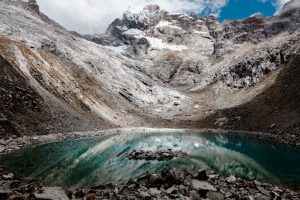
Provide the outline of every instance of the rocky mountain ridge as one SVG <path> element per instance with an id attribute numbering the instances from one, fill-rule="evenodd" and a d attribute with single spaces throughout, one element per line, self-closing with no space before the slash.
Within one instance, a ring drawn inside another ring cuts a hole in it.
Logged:
<path id="1" fill-rule="evenodd" d="M 186 86 L 201 85 L 200 79 L 206 79 L 206 83 L 201 82 L 204 86 L 221 81 L 225 82 L 227 86 L 235 88 L 242 88 L 254 85 L 268 74 L 287 62 L 297 53 L 297 46 L 291 47 L 295 42 L 295 38 L 299 37 L 297 30 L 299 26 L 298 20 L 292 21 L 283 15 L 272 17 L 266 17 L 258 15 L 246 19 L 231 21 L 225 21 L 221 25 L 214 16 L 210 16 L 202 18 L 180 14 L 171 14 L 161 9 L 156 5 L 148 5 L 139 13 L 132 13 L 128 11 L 124 13 L 122 20 L 116 19 L 109 27 L 104 36 L 108 44 L 115 46 L 121 52 L 125 50 L 124 55 L 138 57 L 143 60 L 154 60 L 154 65 L 150 69 L 145 69 L 146 73 L 155 76 L 155 75 L 163 81 L 172 83 L 176 86 Z M 167 51 L 172 55 L 172 63 L 168 62 L 170 59 L 168 55 L 165 62 L 165 56 L 161 56 Z M 159 68 L 170 68 L 159 74 L 152 69 Z M 237 59 L 230 63 L 226 57 Z M 242 55 L 237 54 L 241 49 L 245 51 Z M 288 35 L 280 36 L 282 32 L 288 32 Z M 200 76 L 202 71 L 206 71 L 205 75 Z M 189 58 L 190 53 L 197 55 Z M 282 41 L 282 37 L 286 37 L 287 41 Z M 296 32 L 296 35 L 288 36 Z M 215 67 L 218 70 L 210 70 Z M 185 82 L 189 79 L 193 81 Z M 201 48 L 198 44 L 202 44 Z M 236 57 L 229 57 L 232 55 Z"/>
<path id="2" fill-rule="evenodd" d="M 116 19 L 108 28 L 105 34 L 84 36 L 68 31 L 42 13 L 35 1 L 1 0 L 0 5 L 0 54 L 1 74 L 0 89 L 1 115 L 0 126 L 1 137 L 28 135 L 75 131 L 82 131 L 118 127 L 144 126 L 149 127 L 179 127 L 191 128 L 200 126 L 200 121 L 208 118 L 221 109 L 231 109 L 252 100 L 271 86 L 282 69 L 299 54 L 299 13 L 300 7 L 295 0 L 286 5 L 277 16 L 272 17 L 256 16 L 245 19 L 219 23 L 215 16 L 201 17 L 180 14 L 173 14 L 160 9 L 158 5 L 149 5 L 139 12 L 125 12 L 122 19 Z M 225 125 L 227 120 L 220 120 L 218 116 L 212 120 Z"/>

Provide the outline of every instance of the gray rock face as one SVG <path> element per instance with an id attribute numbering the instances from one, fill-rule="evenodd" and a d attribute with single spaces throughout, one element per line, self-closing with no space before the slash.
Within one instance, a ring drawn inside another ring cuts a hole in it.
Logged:
<path id="1" fill-rule="evenodd" d="M 278 15 L 280 18 L 284 18 L 289 19 L 291 20 L 287 20 L 286 23 L 291 24 L 289 23 L 296 25 L 296 26 L 299 25 L 300 21 L 300 11 L 299 9 L 300 5 L 299 1 L 295 0 L 293 0 L 289 2 L 279 11 Z"/>
<path id="2" fill-rule="evenodd" d="M 106 33 L 108 35 L 118 36 L 119 30 L 124 29 L 122 30 L 136 29 L 143 30 L 147 29 L 152 26 L 154 26 L 159 23 L 159 21 L 169 12 L 159 9 L 161 8 L 157 5 L 147 5 L 138 13 L 136 13 L 129 11 L 124 12 L 123 17 L 120 21 L 120 19 L 116 19 L 110 26 L 107 30 Z"/>
<path id="3" fill-rule="evenodd" d="M 280 27 L 280 23 L 285 24 L 285 18 L 276 16 L 270 18 L 260 15 L 256 15 L 247 19 L 231 21 L 226 21 L 221 25 L 214 16 L 209 16 L 202 18 L 180 14 L 174 14 L 163 11 L 157 6 L 152 6 L 144 8 L 140 13 L 134 14 L 129 11 L 125 12 L 122 20 L 115 20 L 110 26 L 106 33 L 107 37 L 112 41 L 121 41 L 128 46 L 127 53 L 139 57 L 140 60 L 149 59 L 153 60 L 152 66 L 142 69 L 145 73 L 166 83 L 176 86 L 180 86 L 202 88 L 219 83 L 234 90 L 239 90 L 245 88 L 254 86 L 259 83 L 272 72 L 289 61 L 295 54 L 294 50 L 291 44 L 294 40 L 281 40 L 279 35 L 287 31 L 295 31 L 299 28 L 299 24 L 294 22 Z M 124 33 L 133 30 L 139 30 L 140 34 L 124 40 Z M 260 50 L 256 50 L 255 46 L 261 44 Z M 161 42 L 159 49 L 157 46 L 157 41 Z M 183 45 L 187 49 L 180 49 Z M 170 52 L 164 54 L 162 50 Z M 277 38 L 282 42 L 277 42 Z"/>
<path id="4" fill-rule="evenodd" d="M 39 7 L 36 1 L 37 0 L 29 0 L 28 3 L 28 4 L 32 10 L 33 10 L 37 13 L 39 14 L 40 12 Z"/>

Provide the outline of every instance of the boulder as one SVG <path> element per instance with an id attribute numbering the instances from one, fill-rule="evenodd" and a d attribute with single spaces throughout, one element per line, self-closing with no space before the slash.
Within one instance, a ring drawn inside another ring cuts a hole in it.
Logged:
<path id="1" fill-rule="evenodd" d="M 178 189 L 174 186 L 171 187 L 166 190 L 167 194 L 170 194 L 177 193 Z"/>
<path id="2" fill-rule="evenodd" d="M 228 183 L 235 183 L 237 179 L 236 178 L 236 177 L 232 175 L 228 177 L 227 176 L 226 181 Z"/>
<path id="3" fill-rule="evenodd" d="M 260 192 L 261 193 L 266 196 L 271 197 L 271 192 L 262 187 L 258 186 L 257 187 L 257 188 Z"/>
<path id="4" fill-rule="evenodd" d="M 50 200 L 48 199 L 55 200 L 69 200 L 69 199 L 66 193 L 62 188 L 58 187 L 44 187 L 42 192 L 40 193 L 36 192 L 35 194 L 34 192 L 35 197 L 40 200 Z"/>
<path id="5" fill-rule="evenodd" d="M 215 191 L 213 192 L 217 191 L 217 189 L 209 183 L 205 181 L 201 181 L 194 179 L 191 182 L 192 188 L 198 191 Z"/>
<path id="6" fill-rule="evenodd" d="M 12 173 L 8 173 L 10 174 L 2 175 L 2 178 L 5 180 L 12 180 L 14 178 L 14 174 Z"/>
<path id="7" fill-rule="evenodd" d="M 200 200 L 201 198 L 197 191 L 193 190 L 192 189 L 189 193 L 190 200 Z"/>
<path id="8" fill-rule="evenodd" d="M 150 187 L 149 192 L 151 195 L 152 196 L 156 196 L 161 194 L 161 191 L 156 188 L 151 188 Z"/>
<path id="9" fill-rule="evenodd" d="M 209 178 L 207 174 L 205 169 L 200 169 L 195 173 L 194 172 L 193 177 L 194 179 L 203 180 L 208 180 Z"/>
<path id="10" fill-rule="evenodd" d="M 151 199 L 151 195 L 147 192 L 140 192 L 140 196 L 145 199 Z"/>
<path id="11" fill-rule="evenodd" d="M 219 192 L 208 192 L 207 194 L 207 198 L 211 200 L 224 200 L 225 198 L 223 194 Z"/>
<path id="12" fill-rule="evenodd" d="M 12 191 L 10 190 L 3 190 L 1 187 L 0 189 L 0 200 L 5 200 L 9 198 L 9 197 L 12 193 Z"/>

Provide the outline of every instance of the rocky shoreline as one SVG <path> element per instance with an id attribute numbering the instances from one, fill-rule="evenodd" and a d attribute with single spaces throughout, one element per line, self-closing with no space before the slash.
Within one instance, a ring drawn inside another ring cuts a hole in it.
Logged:
<path id="1" fill-rule="evenodd" d="M 21 148 L 32 146 L 40 145 L 48 143 L 57 142 L 70 139 L 78 139 L 82 138 L 102 136 L 114 133 L 118 133 L 124 130 L 141 131 L 170 130 L 174 129 L 142 128 L 138 127 L 136 128 L 126 128 L 103 130 L 98 130 L 86 132 L 74 132 L 53 134 L 45 135 L 31 136 L 15 137 L 11 137 L 7 139 L 0 139 L 0 155 L 2 155 Z M 300 138 L 294 135 L 290 135 L 284 136 L 275 134 L 258 132 L 250 132 L 234 130 L 214 129 L 178 129 L 183 130 L 197 132 L 207 132 L 223 134 L 233 134 L 249 136 L 254 137 L 261 139 L 265 139 L 284 144 L 288 145 L 292 147 L 300 149 Z"/>
<path id="2" fill-rule="evenodd" d="M 204 169 L 185 169 L 165 168 L 159 174 L 149 173 L 142 176 L 122 183 L 101 185 L 85 189 L 79 188 L 71 190 L 59 187 L 44 187 L 39 180 L 24 180 L 18 179 L 11 173 L 5 174 L 0 166 L 0 199 L 21 200 L 59 200 L 78 199 L 93 200 L 97 199 L 106 200 L 113 200 L 130 199 L 134 200 L 141 199 L 149 200 L 154 199 L 162 199 L 167 200 L 171 199 L 186 200 L 198 200 L 202 199 L 219 200 L 284 200 L 295 200 L 300 199 L 300 192 L 296 192 L 288 189 L 256 181 L 247 181 L 233 176 L 225 177 L 219 175 L 212 171 Z"/>

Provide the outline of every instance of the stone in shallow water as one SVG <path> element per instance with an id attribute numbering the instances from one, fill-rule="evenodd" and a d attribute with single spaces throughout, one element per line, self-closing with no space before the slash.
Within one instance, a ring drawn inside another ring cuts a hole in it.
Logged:
<path id="1" fill-rule="evenodd" d="M 270 197 L 271 195 L 270 191 L 267 190 L 262 187 L 258 186 L 257 187 L 257 188 L 260 192 L 266 196 Z"/>
<path id="2" fill-rule="evenodd" d="M 2 175 L 2 178 L 5 180 L 12 180 L 14 178 L 14 174 L 12 173 L 8 173 L 10 174 Z"/>
<path id="3" fill-rule="evenodd" d="M 217 191 L 217 189 L 209 183 L 205 181 L 201 181 L 194 179 L 191 182 L 192 186 L 195 190 L 202 191 Z"/>
<path id="4" fill-rule="evenodd" d="M 69 200 L 69 199 L 65 192 L 62 188 L 58 187 L 44 187 L 42 193 L 36 193 L 34 194 L 37 199 L 46 200 L 50 199 L 53 200 Z"/>
<path id="5" fill-rule="evenodd" d="M 229 183 L 233 183 L 237 181 L 235 180 L 237 180 L 235 176 L 232 175 L 227 178 L 226 177 L 226 181 Z"/>

